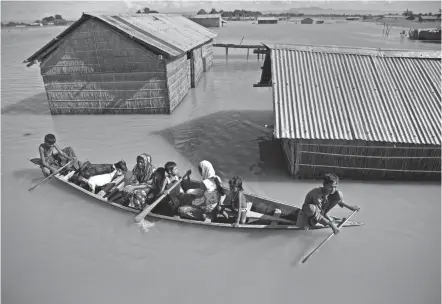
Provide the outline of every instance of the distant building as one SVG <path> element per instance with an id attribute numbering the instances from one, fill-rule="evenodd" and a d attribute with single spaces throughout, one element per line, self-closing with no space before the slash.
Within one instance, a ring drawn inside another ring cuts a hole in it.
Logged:
<path id="1" fill-rule="evenodd" d="M 301 24 L 313 24 L 314 20 L 313 19 L 308 17 L 308 18 L 303 19 L 302 21 L 301 19 Z"/>
<path id="2" fill-rule="evenodd" d="M 350 16 L 352 17 L 347 17 L 346 20 L 350 21 L 354 21 L 359 20 L 359 17 L 358 17 Z"/>
<path id="3" fill-rule="evenodd" d="M 404 20 L 408 17 L 407 16 L 397 15 L 385 15 L 381 17 L 382 19 L 387 20 Z"/>
<path id="4" fill-rule="evenodd" d="M 258 20 L 258 24 L 276 24 L 278 23 L 278 19 L 274 17 L 260 17 L 256 20 Z"/>
<path id="5" fill-rule="evenodd" d="M 436 16 L 421 16 L 421 20 L 418 21 L 420 22 L 440 22 L 441 19 Z"/>
<path id="6" fill-rule="evenodd" d="M 40 23 L 35 22 L 35 23 L 28 24 L 31 26 L 44 26 L 42 25 L 44 24 Z"/>
<path id="7" fill-rule="evenodd" d="M 191 20 L 205 27 L 221 27 L 223 22 L 222 23 L 221 14 L 198 14 L 200 15 L 195 15 L 189 18 Z"/>

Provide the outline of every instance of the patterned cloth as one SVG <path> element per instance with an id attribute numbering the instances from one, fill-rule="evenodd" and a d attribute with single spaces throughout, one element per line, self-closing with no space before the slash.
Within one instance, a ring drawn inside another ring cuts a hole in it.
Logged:
<path id="1" fill-rule="evenodd" d="M 137 185 L 144 184 L 150 187 L 147 189 L 137 189 L 130 193 L 124 193 L 127 200 L 129 200 L 131 206 L 142 209 L 146 202 L 148 198 L 149 188 L 153 187 L 152 186 L 152 176 L 156 168 L 151 164 L 151 156 L 146 153 L 137 156 L 137 163 L 134 167 L 132 171 L 133 174 L 130 181 L 127 185 Z M 138 166 L 138 157 L 143 159 L 144 166 Z"/>
<path id="2" fill-rule="evenodd" d="M 221 184 L 221 179 L 215 174 L 215 170 L 210 162 L 204 160 L 199 165 L 202 171 L 203 183 L 206 190 L 199 189 L 198 191 L 192 193 L 196 195 L 186 194 L 179 194 L 180 205 L 177 210 L 179 215 L 184 218 L 199 220 L 204 220 L 205 216 L 209 216 L 213 213 L 221 198 L 220 194 L 217 190 L 215 179 L 218 179 Z"/>
<path id="3" fill-rule="evenodd" d="M 134 167 L 132 171 L 133 174 L 130 183 L 133 184 L 139 184 L 146 183 L 150 180 L 155 169 L 151 162 L 151 156 L 146 153 L 140 154 L 142 155 L 137 156 L 137 163 Z M 140 167 L 138 165 L 138 158 L 142 158 L 144 163 L 144 166 Z"/>

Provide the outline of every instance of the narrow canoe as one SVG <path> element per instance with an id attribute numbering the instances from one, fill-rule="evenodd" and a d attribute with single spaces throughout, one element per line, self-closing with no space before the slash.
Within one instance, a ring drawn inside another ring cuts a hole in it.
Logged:
<path id="1" fill-rule="evenodd" d="M 245 193 L 248 203 L 247 223 L 238 227 L 242 229 L 275 229 L 304 230 L 296 225 L 296 220 L 300 208 L 270 199 L 261 197 L 250 193 Z M 124 206 L 116 203 L 110 202 L 99 193 L 95 194 L 75 184 L 68 181 L 73 171 L 65 176 L 58 174 L 54 176 L 59 181 L 72 187 L 97 200 L 121 209 L 135 213 L 140 213 L 142 210 L 128 206 Z M 162 215 L 151 212 L 147 217 L 197 225 L 232 228 L 232 222 L 224 222 L 220 219 L 207 222 L 185 219 L 178 216 L 171 217 L 171 216 Z M 343 227 L 361 226 L 363 223 L 349 219 Z M 322 229 L 327 228 L 319 224 L 311 229 Z M 226 202 L 229 198 L 230 192 L 227 188 L 227 193 Z M 279 209 L 279 215 L 275 215 L 275 209 Z M 124 183 L 121 183 L 118 187 L 121 189 Z M 342 218 L 334 217 L 338 222 Z M 197 184 L 197 181 L 191 181 Z M 166 202 L 161 202 L 161 204 Z"/>

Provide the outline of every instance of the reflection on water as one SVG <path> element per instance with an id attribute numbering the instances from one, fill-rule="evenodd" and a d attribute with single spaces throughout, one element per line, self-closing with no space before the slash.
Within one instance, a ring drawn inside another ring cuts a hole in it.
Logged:
<path id="1" fill-rule="evenodd" d="M 157 303 L 256 303 L 297 302 L 358 303 L 401 304 L 440 303 L 440 185 L 436 183 L 353 182 L 344 180 L 340 186 L 348 202 L 361 206 L 362 210 L 353 217 L 363 222 L 365 226 L 343 230 L 301 267 L 299 261 L 326 237 L 330 231 L 273 232 L 214 229 L 159 221 L 145 233 L 133 224 L 133 215 L 98 202 L 54 181 L 48 182 L 31 192 L 25 191 L 39 180 L 42 173 L 27 160 L 37 155 L 37 148 L 46 133 L 55 133 L 61 146 L 72 145 L 80 158 L 101 164 L 123 158 L 132 166 L 138 153 L 148 152 L 157 166 L 171 160 L 177 161 L 182 173 L 191 168 L 197 178 L 196 167 L 201 159 L 210 160 L 224 181 L 236 173 L 243 176 L 246 191 L 299 205 L 310 188 L 320 185 L 318 181 L 292 181 L 288 175 L 279 145 L 262 126 L 274 123 L 270 88 L 252 88 L 260 77 L 260 63 L 252 55 L 247 63 L 244 53 L 231 51 L 227 62 L 222 49 L 216 51 L 215 66 L 201 80 L 172 115 L 49 116 L 42 81 L 37 67 L 28 69 L 20 62 L 55 36 L 60 27 L 14 33 L 2 31 L 2 301 L 9 304 L 38 303 L 114 303 L 151 301 Z M 217 29 L 220 41 L 233 43 L 245 36 L 243 43 L 259 43 L 263 40 L 326 44 L 362 46 L 402 46 L 391 31 L 388 41 L 376 36 L 374 25 L 352 24 L 351 28 L 343 24 L 299 28 L 281 24 L 276 32 L 272 27 L 229 23 L 228 27 Z M 338 209 L 333 211 L 338 216 L 348 215 L 348 210 Z M 409 43 L 405 46 L 412 49 L 422 45 Z"/>

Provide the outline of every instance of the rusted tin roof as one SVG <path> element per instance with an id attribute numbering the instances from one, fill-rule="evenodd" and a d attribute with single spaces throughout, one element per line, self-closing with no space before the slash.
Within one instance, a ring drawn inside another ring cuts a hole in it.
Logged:
<path id="1" fill-rule="evenodd" d="M 267 45 L 270 52 L 275 124 L 275 138 L 304 139 L 333 139 L 440 145 L 441 141 L 441 52 L 413 52 L 398 50 L 359 49 L 335 47 L 289 46 Z"/>
<path id="2" fill-rule="evenodd" d="M 31 62 L 39 60 L 57 47 L 65 37 L 85 21 L 90 19 L 99 20 L 122 34 L 152 50 L 169 57 L 175 57 L 180 55 L 215 38 L 217 34 L 198 24 L 180 15 L 166 14 L 136 14 L 132 15 L 122 14 L 111 14 L 83 13 L 82 17 L 77 21 L 39 50 L 33 55 L 28 58 L 25 62 Z"/>

